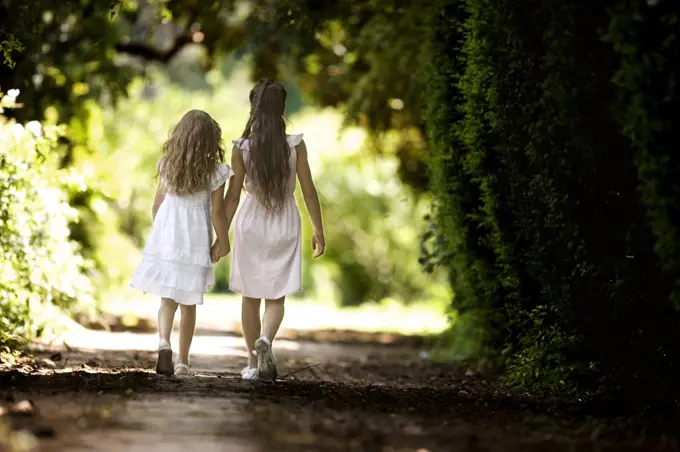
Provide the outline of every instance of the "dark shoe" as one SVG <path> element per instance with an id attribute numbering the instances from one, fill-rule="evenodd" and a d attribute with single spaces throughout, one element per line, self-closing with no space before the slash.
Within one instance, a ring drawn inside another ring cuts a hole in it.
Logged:
<path id="1" fill-rule="evenodd" d="M 170 345 L 166 340 L 162 340 L 159 345 L 157 361 L 156 368 L 156 373 L 163 375 L 170 376 L 174 374 L 173 358 L 173 354 Z"/>

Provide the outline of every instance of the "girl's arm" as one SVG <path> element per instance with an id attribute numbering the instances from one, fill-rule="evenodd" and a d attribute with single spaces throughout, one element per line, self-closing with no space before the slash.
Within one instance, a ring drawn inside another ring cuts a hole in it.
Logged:
<path id="1" fill-rule="evenodd" d="M 224 198 L 225 182 L 211 192 L 211 221 L 216 233 L 216 241 L 224 244 L 228 244 L 228 233 L 229 225 L 226 220 L 224 212 Z"/>
<path id="2" fill-rule="evenodd" d="M 229 253 L 230 249 L 228 234 L 228 225 L 224 213 L 224 196 L 225 182 L 211 192 L 211 221 L 216 233 L 216 240 L 212 245 L 210 251 L 211 260 L 214 264 Z"/>
<path id="3" fill-rule="evenodd" d="M 162 182 L 159 182 L 155 195 L 152 207 L 152 220 L 156 221 L 155 220 L 157 213 L 165 198 L 166 192 L 165 188 Z"/>
<path id="4" fill-rule="evenodd" d="M 315 251 L 314 257 L 319 257 L 325 252 L 325 242 L 322 219 L 321 209 L 317 191 L 313 181 L 308 161 L 306 145 L 303 139 L 296 147 L 297 155 L 297 160 L 296 171 L 305 203 L 314 229 L 313 244 Z"/>
<path id="5" fill-rule="evenodd" d="M 234 173 L 229 184 L 224 202 L 224 212 L 227 223 L 227 228 L 228 230 L 234 217 L 240 201 L 240 197 L 244 182 L 246 170 L 244 161 L 239 146 L 234 146 L 232 151 L 231 166 Z"/>

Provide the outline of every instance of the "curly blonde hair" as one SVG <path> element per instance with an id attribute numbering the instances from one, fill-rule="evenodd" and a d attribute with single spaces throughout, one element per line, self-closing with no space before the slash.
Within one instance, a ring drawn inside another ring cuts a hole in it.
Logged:
<path id="1" fill-rule="evenodd" d="M 217 165 L 224 160 L 224 153 L 221 129 L 216 121 L 206 112 L 199 110 L 189 110 L 172 130 L 168 139 L 162 146 L 163 154 L 158 170 L 158 175 L 169 193 L 176 195 L 186 195 L 202 191 L 208 188 Z"/>

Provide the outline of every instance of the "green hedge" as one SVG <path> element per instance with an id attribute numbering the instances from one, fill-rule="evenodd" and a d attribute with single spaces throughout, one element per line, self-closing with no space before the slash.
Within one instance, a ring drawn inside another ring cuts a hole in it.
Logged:
<path id="1" fill-rule="evenodd" d="M 557 1 L 442 0 L 432 9 L 428 76 L 428 110 L 425 115 L 430 141 L 430 164 L 438 211 L 438 225 L 447 244 L 445 250 L 455 292 L 453 309 L 458 313 L 454 331 L 473 331 L 481 349 L 504 358 L 511 380 L 523 386 L 543 389 L 562 395 L 597 391 L 602 395 L 641 397 L 679 392 L 677 363 L 680 356 L 679 317 L 671 302 L 679 296 L 678 186 L 678 132 L 671 127 L 678 100 L 673 77 L 677 78 L 678 42 L 671 40 L 677 27 L 676 7 L 665 1 L 655 7 L 612 0 L 603 2 Z M 464 321 L 473 317 L 477 331 Z"/>
<path id="2" fill-rule="evenodd" d="M 648 219 L 656 239 L 655 251 L 661 258 L 664 270 L 674 278 L 671 298 L 676 307 L 680 309 L 680 201 L 680 154 L 678 150 L 680 143 L 677 122 L 679 107 L 678 80 L 680 76 L 680 6 L 677 2 L 661 1 L 651 7 L 645 3 L 625 2 L 613 9 L 612 20 L 604 38 L 613 45 L 619 59 L 613 81 L 618 86 L 618 98 L 613 110 L 634 151 L 640 182 L 641 197 L 646 206 Z"/>
<path id="3" fill-rule="evenodd" d="M 464 327 L 473 337 L 459 338 L 453 349 L 455 355 L 463 358 L 478 355 L 489 345 L 487 341 L 494 337 L 494 315 L 493 306 L 499 295 L 494 280 L 493 251 L 475 232 L 476 227 L 481 227 L 481 222 L 471 223 L 471 219 L 483 213 L 483 202 L 472 164 L 467 158 L 465 139 L 480 139 L 483 137 L 465 136 L 465 126 L 472 127 L 471 121 L 483 119 L 484 111 L 480 110 L 476 117 L 466 113 L 466 94 L 463 90 L 463 84 L 471 82 L 471 71 L 466 74 L 466 60 L 462 57 L 472 51 L 463 40 L 464 33 L 468 32 L 465 21 L 466 13 L 461 2 L 440 1 L 433 9 L 431 29 L 433 33 L 430 40 L 431 69 L 426 75 L 426 84 L 429 88 L 427 113 L 430 154 L 428 159 L 434 192 L 437 196 L 436 203 L 439 230 L 445 240 L 439 255 L 429 257 L 449 262 L 451 283 L 455 291 L 455 303 L 457 328 Z M 481 92 L 485 86 L 479 86 Z"/>
<path id="4" fill-rule="evenodd" d="M 86 264 L 80 255 L 76 244 L 70 240 L 69 224 L 77 219 L 67 201 L 67 191 L 78 185 L 78 181 L 73 174 L 58 170 L 54 160 L 59 129 L 55 127 L 44 127 L 36 121 L 23 125 L 0 116 L 0 324 L 0 352 L 10 352 L 33 335 L 38 327 L 32 320 L 32 311 L 44 303 L 53 303 L 67 308 L 77 301 L 87 301 L 93 292 L 85 273 Z M 1 107 L 13 107 L 15 96 L 5 96 L 0 99 Z"/>

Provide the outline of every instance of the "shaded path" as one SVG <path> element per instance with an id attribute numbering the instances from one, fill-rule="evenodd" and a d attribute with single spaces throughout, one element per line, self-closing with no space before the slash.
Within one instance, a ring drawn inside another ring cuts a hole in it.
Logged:
<path id="1" fill-rule="evenodd" d="M 246 359 L 240 336 L 196 336 L 193 349 L 193 364 L 199 376 L 186 379 L 161 377 L 153 374 L 155 335 L 151 333 L 111 333 L 73 328 L 64 345 L 37 347 L 34 360 L 26 360 L 0 371 L 0 392 L 9 409 L 22 399 L 33 400 L 33 415 L 10 415 L 16 428 L 27 428 L 43 436 L 39 450 L 164 451 L 395 451 L 555 451 L 605 451 L 652 450 L 672 442 L 596 439 L 592 427 L 585 427 L 561 416 L 540 414 L 543 410 L 529 399 L 503 394 L 497 381 L 451 366 L 422 361 L 413 345 L 342 344 L 279 340 L 276 344 L 281 375 L 313 365 L 274 384 L 243 382 L 237 376 Z"/>

